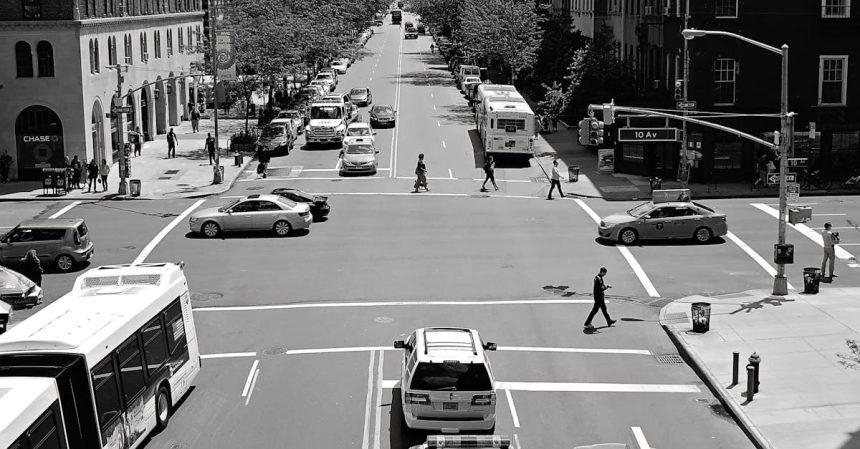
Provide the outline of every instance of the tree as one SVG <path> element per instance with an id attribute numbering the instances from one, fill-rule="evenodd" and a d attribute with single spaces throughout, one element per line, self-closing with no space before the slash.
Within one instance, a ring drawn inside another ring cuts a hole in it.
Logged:
<path id="1" fill-rule="evenodd" d="M 420 16 L 422 23 L 430 27 L 435 31 L 443 35 L 450 37 L 459 27 L 462 8 L 467 2 L 459 0 L 411 0 L 409 3 L 409 10 Z"/>
<path id="2" fill-rule="evenodd" d="M 583 48 L 586 43 L 586 39 L 579 30 L 574 29 L 570 17 L 551 13 L 549 7 L 540 7 L 538 12 L 542 19 L 540 23 L 542 34 L 541 44 L 537 52 L 537 58 L 529 80 L 530 84 L 536 88 L 533 94 L 542 95 L 544 85 L 563 80 L 568 73 L 568 69 L 577 50 Z"/>

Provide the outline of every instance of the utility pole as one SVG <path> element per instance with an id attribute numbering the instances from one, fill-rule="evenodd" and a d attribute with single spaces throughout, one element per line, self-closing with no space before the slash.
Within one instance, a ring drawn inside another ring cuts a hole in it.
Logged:
<path id="1" fill-rule="evenodd" d="M 119 163 L 119 172 L 120 180 L 118 190 L 118 195 L 126 195 L 128 192 L 128 186 L 126 176 L 126 160 L 123 124 L 123 113 L 116 111 L 117 108 L 124 107 L 122 88 L 123 77 L 122 72 L 128 68 L 128 66 L 117 62 L 117 64 L 108 67 L 115 69 L 117 74 L 117 78 L 116 103 L 111 105 L 111 117 L 115 120 L 116 132 L 116 144 L 118 148 L 120 156 Z"/>
<path id="2" fill-rule="evenodd" d="M 787 44 L 783 44 L 780 49 L 782 62 L 781 77 L 781 99 L 780 103 L 781 129 L 780 144 L 779 201 L 778 238 L 778 244 L 785 244 L 787 203 L 786 192 L 786 173 L 788 169 L 787 162 L 788 153 L 791 146 L 789 139 L 793 134 L 793 121 L 788 112 L 788 54 L 789 48 Z M 777 274 L 774 278 L 773 295 L 788 295 L 787 279 L 785 273 L 785 264 L 779 263 L 777 267 Z"/>
<path id="3" fill-rule="evenodd" d="M 681 162 L 683 170 L 680 172 L 681 176 L 680 182 L 683 188 L 687 187 L 690 174 L 689 166 L 688 151 L 689 146 L 687 124 L 687 120 L 683 121 Z M 688 39 L 684 39 L 683 57 L 684 61 L 683 76 L 683 100 L 688 101 L 689 65 Z M 684 14 L 684 29 L 688 29 L 690 2 L 686 0 L 686 4 Z M 682 112 L 685 117 L 688 115 L 688 111 L 685 107 Z"/>
<path id="4" fill-rule="evenodd" d="M 214 133 L 215 145 L 215 166 L 213 174 L 213 184 L 219 184 L 222 182 L 220 161 L 220 148 L 218 118 L 218 100 L 217 96 L 218 68 L 216 36 L 217 8 L 217 0 L 210 0 L 209 23 L 211 36 L 210 41 L 211 62 L 213 78 Z"/>

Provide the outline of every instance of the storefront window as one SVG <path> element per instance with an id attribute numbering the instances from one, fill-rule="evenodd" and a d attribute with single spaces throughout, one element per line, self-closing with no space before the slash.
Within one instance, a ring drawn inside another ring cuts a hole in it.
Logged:
<path id="1" fill-rule="evenodd" d="M 641 163 L 644 163 L 645 146 L 641 143 L 625 143 L 622 148 L 622 156 L 625 161 Z"/>
<path id="2" fill-rule="evenodd" d="M 743 152 L 742 143 L 736 139 L 731 141 L 715 142 L 714 147 L 714 170 L 733 170 L 742 168 L 742 156 Z"/>

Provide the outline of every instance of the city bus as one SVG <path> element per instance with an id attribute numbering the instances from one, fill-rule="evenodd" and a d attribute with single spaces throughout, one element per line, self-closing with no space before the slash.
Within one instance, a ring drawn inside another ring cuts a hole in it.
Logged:
<path id="1" fill-rule="evenodd" d="M 55 379 L 48 378 L 24 377 L 0 377 L 0 448 L 7 449 L 67 449 L 66 435 L 59 403 L 59 393 Z"/>
<path id="2" fill-rule="evenodd" d="M 131 449 L 138 447 L 148 434 L 167 425 L 174 406 L 186 395 L 200 370 L 201 364 L 188 287 L 181 263 L 152 263 L 135 265 L 110 265 L 92 269 L 77 278 L 70 292 L 0 336 L 0 379 L 13 385 L 42 380 L 54 382 L 56 403 L 54 418 L 58 416 L 65 431 L 65 445 L 46 448 L 92 449 L 96 448 Z M 0 417 L 12 423 L 0 421 L 0 428 L 29 429 L 37 422 L 33 419 L 43 407 L 39 405 L 30 413 L 17 416 L 0 413 Z M 2 449 L 19 447 L 0 445 Z"/>
<path id="3" fill-rule="evenodd" d="M 495 153 L 532 155 L 533 151 L 535 119 L 534 113 L 524 99 L 513 86 L 506 85 L 483 84 L 478 86 L 476 97 L 475 115 L 477 129 L 484 147 L 484 155 Z"/>

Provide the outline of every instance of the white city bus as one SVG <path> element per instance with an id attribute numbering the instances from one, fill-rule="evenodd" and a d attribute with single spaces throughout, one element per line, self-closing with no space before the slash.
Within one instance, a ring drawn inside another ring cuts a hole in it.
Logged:
<path id="1" fill-rule="evenodd" d="M 19 449 L 67 449 L 66 436 L 59 404 L 59 392 L 55 380 L 50 378 L 20 377 L 0 377 L 0 448 Z"/>
<path id="2" fill-rule="evenodd" d="M 201 364 L 188 287 L 181 265 L 166 263 L 115 265 L 95 268 L 78 277 L 72 291 L 0 336 L 0 379 L 13 384 L 31 379 L 55 381 L 62 425 L 65 429 L 66 445 L 43 446 L 46 448 L 92 449 L 96 448 L 129 449 L 137 447 L 151 431 L 167 425 L 173 406 L 187 393 L 200 369 Z M 1 419 L 12 419 L 12 423 L 0 422 L 0 428 L 30 429 L 41 406 L 32 413 L 17 417 L 0 414 Z M 0 449 L 19 447 L 0 444 Z M 42 446 L 22 446 L 29 449 Z"/>
<path id="3" fill-rule="evenodd" d="M 535 120 L 533 112 L 522 96 L 511 85 L 495 85 L 487 84 L 479 86 L 476 96 L 476 123 L 484 148 L 484 154 L 496 153 L 532 155 L 533 149 Z"/>

